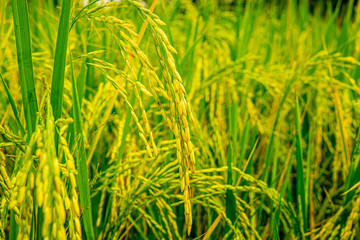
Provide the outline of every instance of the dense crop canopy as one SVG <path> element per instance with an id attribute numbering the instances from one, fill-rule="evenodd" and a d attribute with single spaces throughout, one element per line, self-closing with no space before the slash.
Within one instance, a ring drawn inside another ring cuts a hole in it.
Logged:
<path id="1" fill-rule="evenodd" d="M 359 116 L 360 94 L 360 5 L 354 0 L 332 6 L 317 2 L 289 0 L 279 5 L 278 1 L 157 0 L 143 1 L 125 0 L 112 2 L 65 0 L 60 1 L 28 0 L 2 0 L 0 7 L 0 239 L 309 239 L 356 239 L 360 234 L 359 216 L 360 212 Z"/>

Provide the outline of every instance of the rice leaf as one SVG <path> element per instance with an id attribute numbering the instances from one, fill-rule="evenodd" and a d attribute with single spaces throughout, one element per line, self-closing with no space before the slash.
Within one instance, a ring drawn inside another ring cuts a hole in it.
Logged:
<path id="1" fill-rule="evenodd" d="M 300 216 L 302 216 L 303 226 L 303 230 L 305 234 L 307 231 L 307 218 L 306 211 L 307 207 L 305 203 L 305 191 L 303 167 L 303 157 L 302 138 L 301 129 L 300 114 L 298 97 L 295 95 L 296 100 L 295 105 L 296 128 L 296 163 L 297 161 L 296 168 L 296 188 L 297 192 L 298 208 Z"/>
<path id="2" fill-rule="evenodd" d="M 71 53 L 70 56 L 71 77 L 72 83 L 73 105 L 74 125 L 75 135 L 80 136 L 78 146 L 77 146 L 75 155 L 78 161 L 77 171 L 78 171 L 77 179 L 79 190 L 79 195 L 83 217 L 82 218 L 82 222 L 84 226 L 87 239 L 95 239 L 93 224 L 92 214 L 91 207 L 91 199 L 90 192 L 89 181 L 86 162 L 86 155 L 84 147 L 84 143 L 82 134 L 81 113 L 80 109 L 79 98 L 77 90 L 77 85 L 75 81 L 73 66 L 71 57 Z"/>
<path id="3" fill-rule="evenodd" d="M 6 84 L 5 80 L 4 79 L 0 72 L 0 77 L 2 81 L 6 92 L 8 97 L 8 99 L 12 108 L 13 112 L 18 128 L 20 131 L 21 132 L 21 136 L 24 137 L 25 135 L 25 131 L 21 123 L 15 102 L 11 94 L 9 89 Z"/>
<path id="4" fill-rule="evenodd" d="M 17 0 L 12 0 L 13 19 L 14 23 L 16 45 L 17 51 L 17 56 L 21 89 L 23 100 L 23 104 L 25 115 L 26 122 L 26 126 L 28 133 L 28 138 L 33 132 L 35 127 L 36 121 L 36 116 L 38 109 L 33 72 L 32 55 L 31 50 L 30 29 L 28 15 L 27 1 Z"/>
<path id="5" fill-rule="evenodd" d="M 65 75 L 65 71 L 67 52 L 67 47 L 69 31 L 70 14 L 71 6 L 71 0 L 63 0 L 62 4 L 60 21 L 59 24 L 56 45 L 54 64 L 53 71 L 52 79 L 51 96 L 51 105 L 53 109 L 53 113 L 55 121 L 61 117 L 63 98 L 64 83 Z M 56 139 L 56 145 L 57 143 L 57 137 Z"/>

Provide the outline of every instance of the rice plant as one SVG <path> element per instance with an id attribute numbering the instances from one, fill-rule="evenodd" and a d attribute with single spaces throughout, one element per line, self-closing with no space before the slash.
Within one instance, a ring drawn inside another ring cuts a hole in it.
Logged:
<path id="1" fill-rule="evenodd" d="M 360 65 L 360 4 L 356 1 L 330 3 L 288 0 L 281 3 L 277 1 L 159 0 L 144 1 L 128 0 L 110 2 L 67 0 L 58 1 L 32 0 L 3 0 L 0 4 L 0 222 L 0 239 L 312 239 L 359 239 L 360 233 L 359 95 Z"/>

